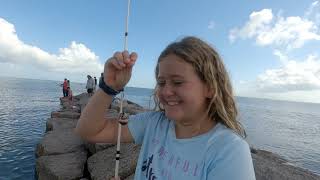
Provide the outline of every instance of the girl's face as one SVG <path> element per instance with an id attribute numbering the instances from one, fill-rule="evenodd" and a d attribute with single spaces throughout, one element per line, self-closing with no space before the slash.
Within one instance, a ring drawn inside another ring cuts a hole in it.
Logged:
<path id="1" fill-rule="evenodd" d="M 169 54 L 169 55 L 161 59 L 159 65 L 159 69 L 157 81 L 158 88 L 157 95 L 161 104 L 163 105 L 167 117 L 179 123 L 185 123 L 194 122 L 205 115 L 207 108 L 207 100 L 210 96 L 210 92 L 208 88 L 203 81 L 201 81 L 191 64 L 188 63 L 179 57 L 173 54 Z"/>

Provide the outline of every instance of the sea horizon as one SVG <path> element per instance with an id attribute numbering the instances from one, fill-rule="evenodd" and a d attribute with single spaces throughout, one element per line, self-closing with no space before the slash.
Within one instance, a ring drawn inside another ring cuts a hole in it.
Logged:
<path id="1" fill-rule="evenodd" d="M 236 98 L 249 98 L 263 100 L 279 101 L 286 102 L 300 103 L 315 104 L 320 104 L 320 102 L 301 101 L 290 100 L 280 99 L 279 99 L 263 97 L 244 96 L 239 95 L 235 95 Z M 63 80 L 59 81 L 60 80 L 41 79 L 31 78 L 15 77 L 11 76 L 0 76 L 0 78 L 7 78 L 20 79 L 31 80 L 48 81 L 52 81 L 57 82 L 62 84 L 63 82 Z M 153 90 L 153 88 L 144 87 L 128 86 L 125 88 L 137 88 L 144 89 Z M 86 83 L 84 82 L 71 82 L 77 84 L 81 84 L 85 86 Z M 76 94 L 74 92 L 74 95 L 78 95 L 82 93 Z M 85 93 L 85 91 L 81 92 L 84 93 Z"/>

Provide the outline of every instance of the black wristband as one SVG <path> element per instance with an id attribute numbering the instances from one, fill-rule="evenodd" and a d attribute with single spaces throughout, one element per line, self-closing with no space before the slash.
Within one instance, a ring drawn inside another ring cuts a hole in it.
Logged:
<path id="1" fill-rule="evenodd" d="M 102 77 L 99 82 L 99 88 L 100 88 L 107 94 L 111 96 L 115 96 L 121 92 L 122 90 L 123 92 L 123 89 L 119 91 L 115 90 L 106 84 L 105 85 L 104 78 Z"/>

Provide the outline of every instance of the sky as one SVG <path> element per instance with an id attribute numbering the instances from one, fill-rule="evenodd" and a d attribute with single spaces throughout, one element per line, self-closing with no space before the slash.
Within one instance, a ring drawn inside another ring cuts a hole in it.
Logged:
<path id="1" fill-rule="evenodd" d="M 223 1 L 201 0 L 131 0 L 129 23 L 128 50 L 137 52 L 139 57 L 133 70 L 133 74 L 128 86 L 135 87 L 153 88 L 155 84 L 154 71 L 157 59 L 162 50 L 170 43 L 190 35 L 199 37 L 213 46 L 221 54 L 232 81 L 235 95 L 240 96 L 320 103 L 320 0 L 263 0 L 259 1 L 245 0 L 227 0 Z M 73 82 L 86 82 L 86 74 L 98 77 L 103 70 L 104 63 L 114 52 L 124 50 L 125 19 L 127 14 L 127 0 L 116 0 L 112 1 L 100 0 L 86 1 L 70 0 L 66 1 L 58 0 L 0 0 L 0 76 L 39 79 L 56 80 L 61 81 L 66 78 Z"/>

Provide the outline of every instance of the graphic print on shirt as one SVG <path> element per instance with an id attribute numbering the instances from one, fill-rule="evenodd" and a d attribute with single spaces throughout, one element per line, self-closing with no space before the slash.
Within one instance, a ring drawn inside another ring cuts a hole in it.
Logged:
<path id="1" fill-rule="evenodd" d="M 143 161 L 142 169 L 143 170 L 141 171 L 146 173 L 146 178 L 149 180 L 156 180 L 157 178 L 154 174 L 153 169 L 154 168 L 150 167 L 152 163 L 153 159 L 153 155 L 150 156 L 152 157 L 147 158 L 149 159 Z"/>
<path id="2" fill-rule="evenodd" d="M 200 171 L 203 167 L 204 163 L 202 162 L 195 162 L 191 160 L 182 158 L 178 154 L 174 154 L 168 151 L 165 146 L 160 145 L 159 140 L 154 137 L 151 142 L 153 148 L 152 149 L 153 154 L 143 160 L 141 171 L 145 174 L 146 179 L 150 180 L 161 179 L 173 180 L 173 173 L 177 174 L 177 173 L 189 179 L 199 179 L 201 174 L 200 175 Z M 155 163 L 160 164 L 160 167 L 155 166 Z M 161 169 L 154 169 L 159 168 Z"/>

